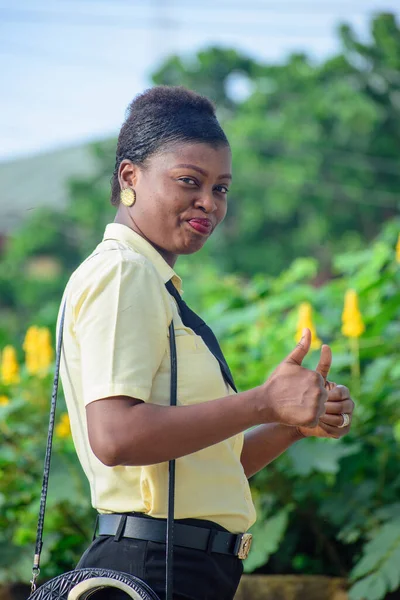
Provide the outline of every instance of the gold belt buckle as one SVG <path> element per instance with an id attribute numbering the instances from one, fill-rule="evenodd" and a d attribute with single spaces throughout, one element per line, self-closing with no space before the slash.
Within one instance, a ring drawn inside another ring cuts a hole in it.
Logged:
<path id="1" fill-rule="evenodd" d="M 248 533 L 244 533 L 239 540 L 237 555 L 239 559 L 243 560 L 247 558 L 251 547 L 252 541 L 252 534 Z"/>

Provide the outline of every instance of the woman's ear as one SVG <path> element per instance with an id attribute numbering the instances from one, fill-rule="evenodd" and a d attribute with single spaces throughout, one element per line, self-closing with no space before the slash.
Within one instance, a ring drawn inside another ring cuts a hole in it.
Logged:
<path id="1" fill-rule="evenodd" d="M 134 189 L 137 181 L 138 171 L 139 170 L 138 166 L 133 163 L 129 159 L 124 159 L 121 163 L 119 167 L 118 174 L 118 178 L 120 186 L 120 189 L 125 189 L 123 188 L 129 187 Z"/>

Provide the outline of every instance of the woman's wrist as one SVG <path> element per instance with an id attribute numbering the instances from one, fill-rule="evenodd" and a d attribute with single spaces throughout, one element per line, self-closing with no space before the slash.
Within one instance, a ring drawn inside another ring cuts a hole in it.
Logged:
<path id="1" fill-rule="evenodd" d="M 302 439 L 304 439 L 308 436 L 306 436 L 302 433 L 301 428 L 300 426 L 296 426 L 291 429 L 295 430 L 293 431 L 293 435 L 294 441 L 298 441 Z"/>
<path id="2" fill-rule="evenodd" d="M 307 437 L 302 431 L 300 426 L 286 424 L 279 421 L 276 412 L 272 409 L 273 403 L 265 399 L 268 394 L 267 383 L 265 383 L 244 393 L 252 392 L 251 403 L 253 407 L 252 421 L 253 421 L 251 426 L 268 425 L 279 425 L 284 432 L 288 435 L 291 442 L 293 443 Z"/>
<path id="3" fill-rule="evenodd" d="M 306 437 L 301 431 L 301 427 L 281 424 L 275 424 L 279 426 L 280 426 L 281 430 L 285 432 L 286 439 L 290 439 L 289 440 L 291 444 L 296 442 Z"/>
<path id="4" fill-rule="evenodd" d="M 268 395 L 268 391 L 266 382 L 250 390 L 251 396 L 250 405 L 252 409 L 251 417 L 253 421 L 253 426 L 277 422 L 276 415 L 272 408 L 273 404 L 267 397 Z"/>

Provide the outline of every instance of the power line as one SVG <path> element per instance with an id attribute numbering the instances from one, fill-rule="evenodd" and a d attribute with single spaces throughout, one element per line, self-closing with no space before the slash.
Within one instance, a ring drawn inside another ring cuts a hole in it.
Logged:
<path id="1" fill-rule="evenodd" d="M 61 12 L 39 11 L 21 11 L 13 9 L 8 9 L 0 13 L 1 19 L 4 22 L 35 24 L 54 23 L 65 25 L 114 28 L 123 29 L 149 29 L 157 27 L 154 17 L 133 17 L 129 20 L 125 14 L 122 22 L 119 15 L 114 16 L 86 14 L 77 14 Z M 255 26 L 262 27 L 262 36 L 270 38 L 277 37 L 282 37 L 286 34 L 294 38 L 304 39 L 307 35 L 313 34 L 313 39 L 327 39 L 323 34 L 314 35 L 315 31 L 319 31 L 320 27 L 316 26 L 306 27 L 302 26 L 301 30 L 296 26 L 279 25 L 279 33 L 276 29 L 276 24 L 257 21 L 246 21 L 238 23 L 224 20 L 222 24 L 218 21 L 204 20 L 187 21 L 163 17 L 163 27 L 170 29 L 180 28 L 183 26 L 192 28 L 205 27 L 217 27 L 219 35 L 228 35 L 237 31 L 244 33 L 245 26 L 252 27 L 248 34 L 260 36 L 261 32 L 254 30 Z M 265 30 L 266 24 L 274 28 L 272 32 Z"/>
<path id="2" fill-rule="evenodd" d="M 377 8 L 375 3 L 370 7 L 365 8 L 365 0 L 359 5 L 355 5 L 354 0 L 352 3 L 344 2 L 317 4 L 314 2 L 301 2 L 301 7 L 298 2 L 280 2 L 278 8 L 275 1 L 269 4 L 266 2 L 249 2 L 239 4 L 231 1 L 225 2 L 221 0 L 214 2 L 210 0 L 203 0 L 198 6 L 188 5 L 186 0 L 175 0 L 170 2 L 170 8 L 184 8 L 185 10 L 202 11 L 206 8 L 212 10 L 216 10 L 227 9 L 240 12 L 247 12 L 251 10 L 263 12 L 283 13 L 290 10 L 290 14 L 337 14 L 338 10 L 343 11 L 351 10 L 351 15 L 365 14 L 366 10 L 372 13 L 389 11 L 393 12 L 396 8 L 389 3 Z M 124 4 L 134 9 L 145 5 L 142 3 L 135 3 L 130 0 L 119 0 L 113 5 Z M 89 4 L 98 4 L 102 2 L 109 3 L 109 0 L 72 0 L 81 5 L 86 3 Z"/>
<path id="3" fill-rule="evenodd" d="M 348 167 L 348 161 L 352 159 L 356 160 L 358 156 L 360 159 L 375 163 L 377 167 L 380 165 L 380 169 L 373 169 L 368 165 L 353 164 L 352 167 L 360 170 L 387 173 L 399 173 L 399 165 L 396 161 L 378 156 L 370 156 L 352 151 L 344 150 L 338 150 L 330 148 L 329 153 L 334 153 L 337 159 L 339 165 L 341 157 Z M 68 66 L 90 67 L 91 69 L 96 68 L 103 70 L 108 66 L 113 73 L 118 72 L 118 66 L 111 62 L 101 59 L 100 63 L 98 57 L 94 57 L 94 64 L 82 63 L 80 59 L 78 63 L 71 63 L 66 54 L 61 57 L 68 60 Z M 26 49 L 31 56 L 35 55 L 39 58 L 51 59 L 58 64 L 57 60 L 54 55 L 45 51 L 41 52 L 36 48 L 31 47 Z M 303 156 L 303 150 L 296 151 L 285 149 L 275 149 L 274 154 L 278 156 Z M 156 27 L 152 18 L 143 21 L 136 19 L 129 27 L 149 28 L 149 22 L 151 27 Z M 50 16 L 50 19 L 61 19 L 64 24 L 65 21 L 63 13 L 46 13 L 42 12 L 41 15 Z M 108 27 L 110 26 L 109 18 L 104 15 L 100 15 L 101 23 Z M 10 52 L 10 43 L 6 42 L 8 47 L 0 50 L 0 52 L 17 55 L 16 51 Z M 182 23 L 172 20 L 167 20 L 167 26 L 178 26 Z M 36 11 L 27 11 L 28 15 L 33 15 L 37 18 Z M 22 11 L 16 11 L 11 9 L 11 13 L 20 15 Z M 89 18 L 92 26 L 93 17 L 85 14 L 85 18 Z M 121 22 L 119 18 L 118 23 L 112 24 L 121 28 Z M 80 25 L 82 25 L 81 16 L 75 15 L 78 19 Z M 305 151 L 313 151 L 318 150 L 318 148 L 310 148 Z M 218 26 L 221 27 L 221 23 L 217 23 Z M 19 48 L 14 45 L 18 52 Z M 269 33 L 267 37 L 272 37 Z M 194 24 L 198 25 L 198 21 Z"/>
<path id="4" fill-rule="evenodd" d="M 2 22 L 27 23 L 33 23 L 37 24 L 46 23 L 61 23 L 63 25 L 86 26 L 96 27 L 97 26 L 119 28 L 117 29 L 131 28 L 138 29 L 154 27 L 154 19 L 150 17 L 148 18 L 135 18 L 128 22 L 127 20 L 121 21 L 121 16 L 109 17 L 105 15 L 96 15 L 72 13 L 35 11 L 22 11 L 11 9 L 5 11 L 1 11 L 0 15 Z M 167 26 L 173 27 L 179 24 L 171 19 Z"/>

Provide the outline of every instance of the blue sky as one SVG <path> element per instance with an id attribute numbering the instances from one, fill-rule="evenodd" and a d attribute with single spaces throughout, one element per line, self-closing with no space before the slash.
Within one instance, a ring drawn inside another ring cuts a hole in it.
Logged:
<path id="1" fill-rule="evenodd" d="M 369 20 L 374 13 L 384 11 L 400 14 L 400 3 L 396 0 L 303 0 L 120 0 L 21 0 L 14 2 L 0 0 L 0 69 L 2 84 L 0 99 L 0 160 L 7 160 L 103 137 L 117 132 L 123 119 L 126 106 L 137 93 L 149 86 L 151 72 L 171 53 L 189 56 L 201 48 L 214 44 L 237 48 L 259 59 L 273 62 L 282 61 L 291 51 L 305 51 L 316 60 L 323 59 L 338 48 L 335 30 L 339 22 L 349 22 L 362 37 L 367 34 Z"/>

